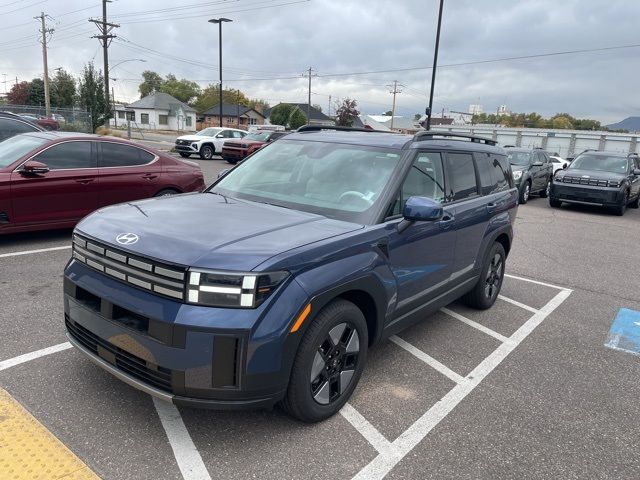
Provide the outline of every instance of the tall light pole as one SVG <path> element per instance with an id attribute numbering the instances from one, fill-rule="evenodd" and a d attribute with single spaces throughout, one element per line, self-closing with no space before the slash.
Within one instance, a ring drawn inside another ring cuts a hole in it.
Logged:
<path id="1" fill-rule="evenodd" d="M 433 102 L 434 90 L 437 64 L 439 45 L 441 26 L 443 8 L 443 4 L 444 0 L 440 0 L 438 21 L 435 46 L 434 57 L 432 72 L 431 86 L 430 89 L 429 105 L 426 112 L 427 118 L 426 126 L 426 130 L 430 130 Z"/>
<path id="2" fill-rule="evenodd" d="M 223 126 L 222 117 L 223 97 L 222 87 L 222 22 L 232 22 L 232 20 L 227 18 L 219 18 L 217 19 L 211 19 L 207 21 L 211 23 L 218 24 L 219 28 L 219 83 L 220 81 L 219 89 L 219 119 L 220 117 L 219 126 L 221 127 Z"/>
<path id="3" fill-rule="evenodd" d="M 109 67 L 111 71 L 112 70 L 114 69 L 118 66 L 122 64 L 127 62 L 136 61 L 146 63 L 146 60 L 142 59 L 126 59 L 116 63 L 116 64 Z"/>

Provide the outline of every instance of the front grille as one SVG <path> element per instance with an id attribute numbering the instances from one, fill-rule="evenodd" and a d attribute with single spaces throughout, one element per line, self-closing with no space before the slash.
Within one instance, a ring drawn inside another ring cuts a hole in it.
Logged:
<path id="1" fill-rule="evenodd" d="M 0 223 L 8 223 L 9 221 L 9 217 L 7 213 L 5 212 L 0 212 Z"/>
<path id="2" fill-rule="evenodd" d="M 179 145 L 189 145 L 191 142 L 187 140 L 176 140 L 176 144 Z"/>
<path id="3" fill-rule="evenodd" d="M 172 393 L 171 380 L 172 374 L 172 370 L 159 366 L 155 369 L 149 368 L 146 361 L 138 357 L 127 352 L 94 334 L 87 329 L 77 323 L 72 323 L 65 314 L 65 323 L 67 330 L 72 337 L 88 350 L 102 358 L 106 357 L 110 357 L 111 363 L 120 370 L 129 375 L 145 383 L 153 386 L 159 389 Z M 100 355 L 99 350 L 104 354 Z"/>
<path id="4" fill-rule="evenodd" d="M 134 256 L 124 251 L 115 249 L 110 246 L 73 234 L 73 258 L 92 268 L 131 285 L 168 297 L 180 300 L 184 299 L 185 281 L 185 269 L 156 262 L 143 257 Z"/>
<path id="5" fill-rule="evenodd" d="M 565 183 L 586 185 L 595 186 L 608 186 L 608 180 L 601 180 L 589 178 L 575 177 L 565 175 L 565 176 L 558 180 L 559 183 Z"/>

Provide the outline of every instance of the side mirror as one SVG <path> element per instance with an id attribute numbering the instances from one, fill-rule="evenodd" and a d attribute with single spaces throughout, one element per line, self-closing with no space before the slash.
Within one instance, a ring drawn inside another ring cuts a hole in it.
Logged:
<path id="1" fill-rule="evenodd" d="M 224 136 L 221 132 L 220 134 L 217 134 L 215 138 L 224 138 Z"/>
<path id="2" fill-rule="evenodd" d="M 640 169 L 636 168 L 634 168 L 632 173 L 637 176 L 640 175 Z"/>
<path id="3" fill-rule="evenodd" d="M 543 165 L 543 163 L 539 161 L 534 162 L 531 166 L 538 167 L 544 166 Z"/>
<path id="4" fill-rule="evenodd" d="M 29 175 L 35 175 L 44 174 L 50 171 L 49 167 L 44 163 L 33 160 L 28 160 L 23 166 L 20 172 L 21 173 Z"/>
<path id="5" fill-rule="evenodd" d="M 217 178 L 219 179 L 223 177 L 225 175 L 231 170 L 229 169 L 223 169 L 217 174 Z"/>
<path id="6" fill-rule="evenodd" d="M 565 169 L 568 167 L 568 164 L 565 163 L 562 168 Z"/>
<path id="7" fill-rule="evenodd" d="M 412 221 L 432 221 L 439 220 L 443 215 L 443 208 L 440 203 L 426 197 L 419 197 L 415 196 L 409 198 L 406 202 L 403 211 L 403 216 L 405 220 Z"/>

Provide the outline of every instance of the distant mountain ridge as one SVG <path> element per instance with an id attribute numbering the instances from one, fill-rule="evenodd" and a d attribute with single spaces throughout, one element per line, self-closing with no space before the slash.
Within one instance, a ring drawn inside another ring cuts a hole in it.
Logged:
<path id="1" fill-rule="evenodd" d="M 622 129 L 627 130 L 631 132 L 640 131 L 640 116 L 631 116 L 617 123 L 607 125 L 608 128 L 614 130 L 618 129 Z"/>

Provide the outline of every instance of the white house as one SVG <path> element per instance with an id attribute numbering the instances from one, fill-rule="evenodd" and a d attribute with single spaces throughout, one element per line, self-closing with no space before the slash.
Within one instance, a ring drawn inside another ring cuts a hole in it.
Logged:
<path id="1" fill-rule="evenodd" d="M 122 125 L 127 123 L 127 112 L 137 128 L 159 130 L 188 131 L 196 131 L 196 110 L 168 94 L 160 92 L 154 92 L 137 101 L 125 106 L 120 105 L 116 105 L 115 110 L 116 119 L 111 119 L 111 124 Z"/>

